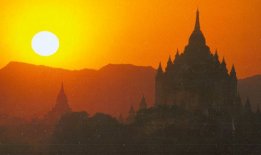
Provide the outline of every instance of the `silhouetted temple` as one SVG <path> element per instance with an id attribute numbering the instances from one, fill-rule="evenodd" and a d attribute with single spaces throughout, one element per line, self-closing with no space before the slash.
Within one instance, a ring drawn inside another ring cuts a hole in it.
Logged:
<path id="1" fill-rule="evenodd" d="M 147 109 L 147 103 L 145 98 L 144 95 L 143 95 L 139 105 L 139 110 L 143 110 Z"/>
<path id="2" fill-rule="evenodd" d="M 207 113 L 211 110 L 233 112 L 234 107 L 238 104 L 239 98 L 237 87 L 237 77 L 234 65 L 229 73 L 227 69 L 225 60 L 223 59 L 220 63 L 217 51 L 213 54 L 211 53 L 210 49 L 206 44 L 205 38 L 200 28 L 199 12 L 197 9 L 195 27 L 189 39 L 188 45 L 185 48 L 183 53 L 176 52 L 174 61 L 172 61 L 170 56 L 165 70 L 164 72 L 160 63 L 156 75 L 155 91 L 155 105 L 170 104 L 176 104 L 190 110 L 198 110 Z"/>
<path id="3" fill-rule="evenodd" d="M 71 109 L 68 103 L 68 101 L 67 97 L 65 93 L 63 84 L 62 84 L 58 95 L 56 99 L 56 103 L 52 110 L 47 114 L 47 119 L 51 121 L 56 121 L 60 119 L 60 117 L 66 113 L 72 112 L 71 111 Z"/>

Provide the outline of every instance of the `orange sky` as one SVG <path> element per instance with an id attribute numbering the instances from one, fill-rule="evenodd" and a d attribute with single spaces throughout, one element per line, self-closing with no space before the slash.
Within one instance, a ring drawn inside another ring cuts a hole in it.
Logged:
<path id="1" fill-rule="evenodd" d="M 109 63 L 128 63 L 147 66 L 151 65 L 156 68 L 160 61 L 166 63 L 169 53 L 173 57 L 177 48 L 183 51 L 184 47 L 187 43 L 194 26 L 196 8 L 199 7 L 201 17 L 201 27 L 209 45 L 212 51 L 218 49 L 220 57 L 225 56 L 229 66 L 233 63 L 235 64 L 239 77 L 244 77 L 256 74 L 261 72 L 261 1 L 259 0 L 190 0 L 72 0 L 6 0 L 1 0 L 0 9 L 0 50 L 1 54 L 0 59 L 0 67 L 2 67 L 10 61 L 19 61 L 56 67 L 60 67 L 70 69 L 93 68 L 97 69 Z M 31 40 L 34 34 L 44 30 L 51 31 L 59 37 L 60 41 L 60 49 L 55 55 L 48 57 L 42 57 L 35 54 L 31 48 Z"/>

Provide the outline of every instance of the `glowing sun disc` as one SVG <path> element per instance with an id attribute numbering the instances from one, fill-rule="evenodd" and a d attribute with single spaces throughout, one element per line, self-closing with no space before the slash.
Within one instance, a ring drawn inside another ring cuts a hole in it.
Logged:
<path id="1" fill-rule="evenodd" d="M 59 47 L 59 40 L 57 36 L 54 33 L 46 31 L 41 31 L 34 35 L 33 39 L 32 40 L 32 47 L 34 51 L 38 54 L 42 56 L 49 56 L 57 52 L 57 51 Z"/>

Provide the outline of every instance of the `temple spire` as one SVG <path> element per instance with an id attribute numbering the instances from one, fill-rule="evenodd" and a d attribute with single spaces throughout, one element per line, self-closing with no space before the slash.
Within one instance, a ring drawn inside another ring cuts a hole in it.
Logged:
<path id="1" fill-rule="evenodd" d="M 52 109 L 46 116 L 46 120 L 51 121 L 49 122 L 54 123 L 58 121 L 64 114 L 69 113 L 72 111 L 68 103 L 68 100 L 64 90 L 64 87 L 63 82 L 62 82 L 59 93 L 58 94 L 56 99 L 56 103 L 54 107 Z"/>
<path id="2" fill-rule="evenodd" d="M 173 61 L 173 64 L 177 64 L 179 58 L 180 56 L 178 48 L 175 56 L 175 57 Z"/>
<path id="3" fill-rule="evenodd" d="M 232 68 L 230 74 L 231 77 L 237 79 L 236 71 L 233 63 Z"/>
<path id="4" fill-rule="evenodd" d="M 163 74 L 163 71 L 162 66 L 160 61 L 157 71 L 158 74 Z"/>
<path id="5" fill-rule="evenodd" d="M 140 100 L 139 110 L 143 110 L 147 109 L 147 104 L 144 94 L 142 96 L 141 102 Z"/>
<path id="6" fill-rule="evenodd" d="M 200 31 L 200 23 L 199 14 L 199 10 L 197 9 L 196 15 L 196 19 L 194 31 Z"/>
<path id="7" fill-rule="evenodd" d="M 206 43 L 205 37 L 204 36 L 200 29 L 200 23 L 199 14 L 199 10 L 197 10 L 196 14 L 196 18 L 195 25 L 194 29 L 189 39 L 189 44 L 195 46 L 204 46 Z"/>
<path id="8" fill-rule="evenodd" d="M 60 90 L 58 96 L 57 95 L 56 105 L 60 105 L 58 106 L 63 105 L 70 106 L 68 104 L 67 95 L 65 94 L 63 82 L 62 82 Z"/>
<path id="9" fill-rule="evenodd" d="M 219 64 L 219 58 L 218 53 L 216 48 L 216 50 L 214 56 L 215 61 Z"/>
<path id="10" fill-rule="evenodd" d="M 169 55 L 169 58 L 167 63 L 167 67 L 170 67 L 173 63 L 171 59 L 171 55 Z"/>
<path id="11" fill-rule="evenodd" d="M 161 64 L 161 62 L 160 62 L 158 67 L 156 75 L 156 79 L 161 79 L 163 74 L 163 70 Z"/>
<path id="12" fill-rule="evenodd" d="M 223 56 L 222 63 L 221 64 L 225 66 L 226 66 L 225 58 Z"/>
<path id="13" fill-rule="evenodd" d="M 179 56 L 179 49 L 177 47 L 176 56 L 175 54 L 176 57 Z"/>

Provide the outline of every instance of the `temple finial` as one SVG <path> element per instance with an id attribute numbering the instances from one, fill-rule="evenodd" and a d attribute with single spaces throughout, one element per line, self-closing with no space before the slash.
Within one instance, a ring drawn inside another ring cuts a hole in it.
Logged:
<path id="1" fill-rule="evenodd" d="M 168 64 L 172 64 L 171 55 L 169 55 Z"/>
<path id="2" fill-rule="evenodd" d="M 199 14 L 199 10 L 197 9 L 196 15 L 196 19 L 194 31 L 200 31 L 200 25 Z"/>
<path id="3" fill-rule="evenodd" d="M 158 68 L 158 70 L 162 70 L 162 66 L 160 61 Z"/>

